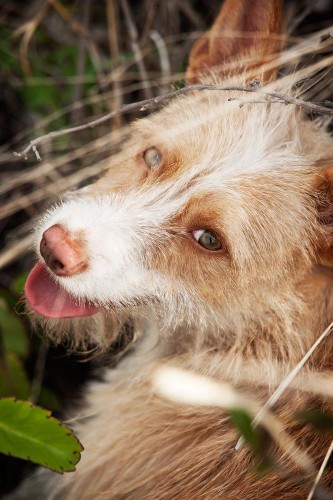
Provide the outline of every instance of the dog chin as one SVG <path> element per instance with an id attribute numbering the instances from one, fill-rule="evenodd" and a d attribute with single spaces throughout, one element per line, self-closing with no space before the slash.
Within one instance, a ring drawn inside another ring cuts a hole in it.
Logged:
<path id="1" fill-rule="evenodd" d="M 116 307 L 112 307 L 108 310 L 104 309 L 100 309 L 96 314 L 90 316 L 51 318 L 42 315 L 37 312 L 25 300 L 25 311 L 34 330 L 42 336 L 43 340 L 55 346 L 60 345 L 64 346 L 69 352 L 74 352 L 83 355 L 94 353 L 102 353 L 107 352 L 119 335 L 124 325 L 129 322 L 130 314 L 124 311 L 120 313 Z"/>

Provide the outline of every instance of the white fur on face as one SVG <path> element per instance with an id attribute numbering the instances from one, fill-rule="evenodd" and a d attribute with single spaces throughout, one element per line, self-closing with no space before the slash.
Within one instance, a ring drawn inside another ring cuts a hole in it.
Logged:
<path id="1" fill-rule="evenodd" d="M 229 233 L 240 268 L 248 262 L 255 266 L 271 252 L 272 258 L 287 259 L 286 252 L 290 252 L 298 246 L 301 239 L 305 252 L 309 242 L 304 225 L 308 216 L 303 201 L 307 195 L 304 181 L 309 162 L 302 156 L 301 131 L 295 125 L 295 112 L 290 108 L 274 106 L 271 110 L 265 107 L 249 105 L 242 108 L 208 92 L 206 97 L 197 102 L 193 97 L 181 99 L 163 111 L 138 124 L 138 143 L 143 133 L 151 141 L 150 146 L 162 143 L 166 150 L 178 149 L 183 168 L 169 179 L 114 192 L 105 188 L 105 194 L 91 195 L 88 190 L 52 210 L 45 216 L 36 232 L 36 247 L 38 248 L 42 233 L 53 224 L 63 225 L 74 238 L 79 234 L 85 240 L 89 259 L 89 269 L 80 275 L 56 279 L 62 287 L 78 299 L 86 299 L 106 307 L 113 305 L 129 306 L 152 298 L 177 303 L 176 296 L 192 296 L 192 302 L 199 300 L 194 285 L 184 294 L 183 277 L 170 281 L 168 273 L 150 269 L 149 262 L 151 254 L 169 239 L 177 237 L 177 231 L 170 232 L 170 222 L 193 197 L 218 196 L 223 200 L 227 200 L 224 232 Z M 258 176 L 268 176 L 263 193 L 257 187 Z M 254 208 L 262 195 L 261 207 Z M 187 232 L 187 228 L 180 227 L 179 233 Z M 186 299 L 188 311 L 192 307 Z"/>
<path id="2" fill-rule="evenodd" d="M 144 263 L 144 250 L 157 239 L 155 221 L 149 221 L 150 214 L 142 210 L 133 203 L 133 199 L 129 196 L 126 201 L 123 197 L 116 195 L 95 197 L 89 196 L 65 203 L 49 212 L 40 224 L 35 236 L 37 249 L 43 233 L 46 229 L 54 224 L 59 224 L 65 227 L 73 238 L 80 233 L 85 243 L 89 261 L 89 269 L 80 275 L 67 278 L 56 278 L 61 286 L 78 299 L 87 299 L 102 306 L 118 302 L 125 305 L 136 300 L 141 300 L 152 294 L 156 287 L 156 279 L 153 272 L 146 270 Z M 163 238 L 163 231 L 159 228 L 160 237 Z"/>

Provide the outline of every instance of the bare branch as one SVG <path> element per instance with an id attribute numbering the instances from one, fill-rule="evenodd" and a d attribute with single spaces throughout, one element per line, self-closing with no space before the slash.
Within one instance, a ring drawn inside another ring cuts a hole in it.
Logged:
<path id="1" fill-rule="evenodd" d="M 310 113 L 333 115 L 333 103 L 329 101 L 322 103 L 316 103 L 302 100 L 298 98 L 273 91 L 265 91 L 256 81 L 247 86 L 238 86 L 236 85 L 228 86 L 208 84 L 195 84 L 187 86 L 177 90 L 171 91 L 163 95 L 120 106 L 118 110 L 113 111 L 97 119 L 82 125 L 48 133 L 35 139 L 21 152 L 14 152 L 14 155 L 27 159 L 27 155 L 32 148 L 38 160 L 41 159 L 37 150 L 37 146 L 47 140 L 58 137 L 81 131 L 89 128 L 93 128 L 111 119 L 118 114 L 123 114 L 138 110 L 143 111 L 154 108 L 160 104 L 173 98 L 190 92 L 206 90 L 225 91 L 250 92 L 257 93 L 266 97 L 268 105 L 273 97 L 275 102 L 280 102 L 283 104 L 292 104 L 303 108 Z"/>

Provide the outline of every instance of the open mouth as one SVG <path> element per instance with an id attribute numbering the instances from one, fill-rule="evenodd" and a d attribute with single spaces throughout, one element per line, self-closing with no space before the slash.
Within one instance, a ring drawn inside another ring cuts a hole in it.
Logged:
<path id="1" fill-rule="evenodd" d="M 78 302 L 63 289 L 59 285 L 41 263 L 37 263 L 29 274 L 25 287 L 25 296 L 32 309 L 41 315 L 50 318 L 66 318 L 92 316 L 99 311 L 98 307 L 87 301 L 82 301 Z"/>

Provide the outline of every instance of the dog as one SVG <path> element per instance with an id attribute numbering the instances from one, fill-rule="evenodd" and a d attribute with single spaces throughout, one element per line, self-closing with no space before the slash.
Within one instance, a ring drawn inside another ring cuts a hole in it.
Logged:
<path id="1" fill-rule="evenodd" d="M 119 336 L 127 334 L 127 346 L 116 368 L 106 369 L 103 381 L 90 383 L 74 429 L 85 449 L 75 472 L 61 476 L 42 471 L 24 487 L 26 499 L 36 490 L 41 499 L 118 499 L 137 500 L 269 498 L 292 499 L 305 498 L 329 446 L 331 438 L 294 419 L 295 411 L 304 409 L 333 410 L 329 398 L 312 392 L 310 386 L 290 386 L 273 406 L 274 415 L 294 442 L 311 457 L 314 472 L 304 471 L 275 442 L 268 447 L 280 465 L 264 476 L 253 472 L 255 458 L 246 445 L 235 451 L 239 434 L 225 411 L 213 405 L 207 407 L 172 402 L 155 391 L 151 375 L 161 364 L 180 368 L 222 383 L 227 382 L 263 405 L 274 390 L 302 358 L 333 320 L 333 153 L 327 118 L 310 119 L 304 107 L 263 98 L 262 94 L 244 92 L 240 87 L 291 96 L 298 79 L 298 73 L 276 76 L 282 53 L 282 6 L 280 0 L 225 0 L 212 29 L 193 45 L 186 76 L 189 84 L 221 85 L 231 90 L 196 89 L 175 99 L 158 112 L 132 124 L 129 139 L 120 152 L 111 158 L 107 174 L 46 214 L 35 231 L 35 243 L 38 260 L 26 283 L 25 298 L 51 340 L 66 343 L 73 349 L 109 349 Z M 332 340 L 328 335 L 301 369 L 305 377 L 329 375 L 332 366 Z M 319 486 L 327 493 L 333 486 L 333 471 L 327 466 Z"/>

